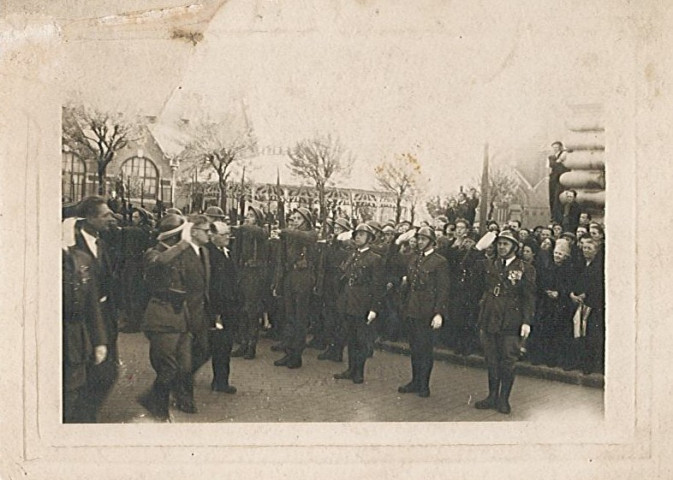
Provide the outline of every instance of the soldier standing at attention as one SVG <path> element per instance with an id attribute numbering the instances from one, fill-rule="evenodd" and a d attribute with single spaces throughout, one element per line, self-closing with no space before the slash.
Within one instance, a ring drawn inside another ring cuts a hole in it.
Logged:
<path id="1" fill-rule="evenodd" d="M 406 280 L 409 290 L 406 306 L 405 315 L 408 325 L 412 370 L 412 380 L 407 384 L 398 388 L 399 393 L 417 393 L 421 398 L 430 396 L 429 381 L 434 362 L 433 353 L 433 331 L 441 328 L 444 316 L 448 306 L 449 280 L 447 260 L 436 252 L 434 248 L 436 239 L 434 230 L 430 227 L 421 227 L 416 234 L 418 254 L 411 256 Z"/>
<path id="2" fill-rule="evenodd" d="M 291 369 L 301 368 L 302 364 L 302 354 L 305 347 L 311 310 L 310 300 L 316 280 L 316 244 L 318 237 L 314 229 L 312 215 L 308 209 L 301 207 L 294 210 L 290 216 L 289 228 L 272 233 L 280 239 L 275 276 L 272 289 L 275 296 L 282 295 L 284 300 L 285 320 L 287 324 L 284 334 L 285 356 L 274 362 L 274 366 L 285 366 Z"/>
<path id="3" fill-rule="evenodd" d="M 242 310 L 242 317 L 239 323 L 239 331 L 241 343 L 240 347 L 231 354 L 232 357 L 242 357 L 246 359 L 254 359 L 256 355 L 256 347 L 259 335 L 260 321 L 263 315 L 265 306 L 265 300 L 269 287 L 269 276 L 267 272 L 268 250 L 268 242 L 269 232 L 263 227 L 264 217 L 263 212 L 254 206 L 250 206 L 246 215 L 244 224 L 234 228 L 236 239 L 236 247 L 234 255 L 240 278 L 240 291 L 243 297 Z"/>
<path id="4" fill-rule="evenodd" d="M 370 324 L 377 316 L 384 291 L 383 281 L 384 277 L 383 258 L 371 250 L 370 244 L 375 238 L 374 228 L 366 224 L 359 224 L 353 232 L 353 237 L 356 249 L 345 263 L 343 268 L 345 284 L 338 302 L 338 308 L 343 318 L 347 333 L 348 357 L 349 368 L 341 373 L 334 375 L 334 379 L 350 379 L 357 384 L 363 383 L 365 362 L 369 352 L 373 348 L 370 344 L 372 338 L 368 331 Z"/>
<path id="5" fill-rule="evenodd" d="M 509 414 L 511 410 L 509 398 L 514 380 L 515 365 L 520 353 L 521 340 L 527 338 L 530 333 L 530 325 L 534 315 L 536 290 L 535 277 L 535 269 L 516 256 L 519 243 L 513 232 L 504 230 L 498 236 L 496 242 L 497 257 L 486 262 L 485 271 L 484 290 L 481 300 L 481 305 L 478 322 L 481 340 L 488 369 L 488 379 L 489 393 L 488 397 L 475 403 L 476 409 L 495 409 L 502 414 Z"/>

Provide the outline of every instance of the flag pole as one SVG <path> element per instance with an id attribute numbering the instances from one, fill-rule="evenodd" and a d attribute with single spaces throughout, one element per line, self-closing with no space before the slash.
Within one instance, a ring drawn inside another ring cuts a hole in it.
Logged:
<path id="1" fill-rule="evenodd" d="M 480 235 L 482 235 L 486 232 L 487 226 L 487 211 L 489 202 L 488 198 L 489 194 L 489 147 L 488 143 L 484 143 L 484 149 L 483 164 L 482 171 L 480 199 L 479 207 L 480 227 Z"/>

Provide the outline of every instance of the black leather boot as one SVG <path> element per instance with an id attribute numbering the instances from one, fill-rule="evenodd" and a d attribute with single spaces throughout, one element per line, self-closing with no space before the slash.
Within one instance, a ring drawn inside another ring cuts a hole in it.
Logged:
<path id="1" fill-rule="evenodd" d="M 343 362 L 343 350 L 335 345 L 330 345 L 327 350 L 323 352 L 317 356 L 318 360 L 328 360 L 336 362 Z"/>
<path id="2" fill-rule="evenodd" d="M 514 380 L 514 374 L 512 373 L 502 374 L 500 393 L 497 403 L 497 412 L 504 414 L 510 414 L 511 410 L 511 407 L 508 400 L 510 395 Z"/>
<path id="3" fill-rule="evenodd" d="M 398 392 L 403 394 L 410 393 L 418 393 L 420 389 L 419 382 L 418 368 L 414 359 L 412 359 L 412 380 L 407 384 L 403 386 L 398 387 Z"/>
<path id="4" fill-rule="evenodd" d="M 352 379 L 353 383 L 358 384 L 362 384 L 364 381 L 364 370 L 365 362 L 362 358 L 355 363 L 353 371 Z"/>
<path id="5" fill-rule="evenodd" d="M 151 413 L 157 420 L 164 421 L 169 421 L 169 406 L 170 386 L 159 384 L 155 382 L 150 390 L 138 398 L 139 403 Z"/>
<path id="6" fill-rule="evenodd" d="M 241 343 L 235 350 L 231 352 L 230 357 L 234 358 L 238 357 L 242 357 L 244 356 L 246 352 L 247 346 L 245 343 Z"/>
<path id="7" fill-rule="evenodd" d="M 292 354 L 288 356 L 290 357 L 285 366 L 290 369 L 296 369 L 302 367 L 302 358 L 301 354 Z"/>
<path id="8" fill-rule="evenodd" d="M 500 386 L 500 380 L 495 370 L 495 369 L 488 368 L 488 377 L 489 393 L 488 397 L 482 400 L 475 403 L 475 408 L 480 409 L 497 409 L 498 394 Z"/>
<path id="9" fill-rule="evenodd" d="M 255 343 L 251 343 L 249 344 L 248 344 L 244 352 L 243 358 L 247 360 L 255 359 L 256 355 L 256 345 Z"/>
<path id="10" fill-rule="evenodd" d="M 292 358 L 290 354 L 286 354 L 285 356 L 280 359 L 276 360 L 274 363 L 275 366 L 287 366 L 291 359 Z"/>
<path id="11" fill-rule="evenodd" d="M 426 398 L 430 396 L 429 381 L 430 376 L 432 368 L 432 363 L 425 365 L 419 370 L 420 376 L 420 380 L 419 384 L 420 386 L 418 393 L 418 397 Z"/>
<path id="12" fill-rule="evenodd" d="M 350 351 L 349 350 L 348 361 L 348 369 L 340 373 L 336 374 L 333 375 L 333 378 L 338 379 L 352 379 L 354 371 L 353 363 L 353 359 Z"/>
<path id="13" fill-rule="evenodd" d="M 178 391 L 177 406 L 178 409 L 186 413 L 194 414 L 198 412 L 194 402 L 193 385 L 193 374 L 185 374 L 180 376 L 180 386 Z"/>

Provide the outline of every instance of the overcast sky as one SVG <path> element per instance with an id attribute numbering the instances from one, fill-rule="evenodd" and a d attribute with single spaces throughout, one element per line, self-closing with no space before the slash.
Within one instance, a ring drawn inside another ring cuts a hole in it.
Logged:
<path id="1" fill-rule="evenodd" d="M 197 47 L 175 46 L 175 62 L 171 65 L 171 51 L 157 41 L 134 46 L 137 55 L 120 54 L 114 79 L 84 70 L 76 75 L 103 78 L 97 88 L 107 96 L 116 90 L 137 96 L 136 103 L 168 123 L 181 116 L 195 117 L 203 113 L 213 116 L 239 109 L 244 101 L 261 146 L 283 147 L 317 132 L 336 133 L 357 158 L 352 176 L 341 184 L 362 188 L 374 188 L 373 167 L 382 160 L 402 151 L 417 154 L 430 181 L 427 193 L 453 192 L 479 175 L 484 142 L 488 141 L 496 162 L 513 162 L 523 156 L 527 162 L 543 162 L 551 140 L 563 138 L 570 102 L 601 101 L 610 85 L 610 69 L 604 49 L 609 48 L 618 10 L 598 9 L 581 1 L 558 2 L 528 1 L 511 2 L 510 7 L 488 1 L 392 0 L 345 0 L 341 1 L 297 0 L 290 2 L 229 0 L 218 10 Z M 82 43 L 70 54 L 74 58 L 105 56 L 105 50 L 114 48 L 110 41 Z M 162 80 L 169 71 L 179 75 L 168 90 Z M 143 65 L 155 71 L 154 80 L 143 77 Z"/>

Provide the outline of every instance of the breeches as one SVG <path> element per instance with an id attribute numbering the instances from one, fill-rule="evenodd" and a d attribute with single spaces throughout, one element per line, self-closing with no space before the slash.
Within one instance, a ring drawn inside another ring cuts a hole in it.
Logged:
<path id="1" fill-rule="evenodd" d="M 519 356 L 520 348 L 520 337 L 515 335 L 490 334 L 482 330 L 480 333 L 480 337 L 487 365 L 489 369 L 496 369 L 501 375 L 506 374 L 513 375 L 515 366 Z"/>
<path id="2" fill-rule="evenodd" d="M 190 334 L 186 333 L 169 333 L 145 332 L 150 341 L 150 362 L 157 375 L 156 382 L 163 385 L 169 386 L 179 375 L 191 373 L 192 365 L 191 352 L 192 354 L 192 340 Z"/>

